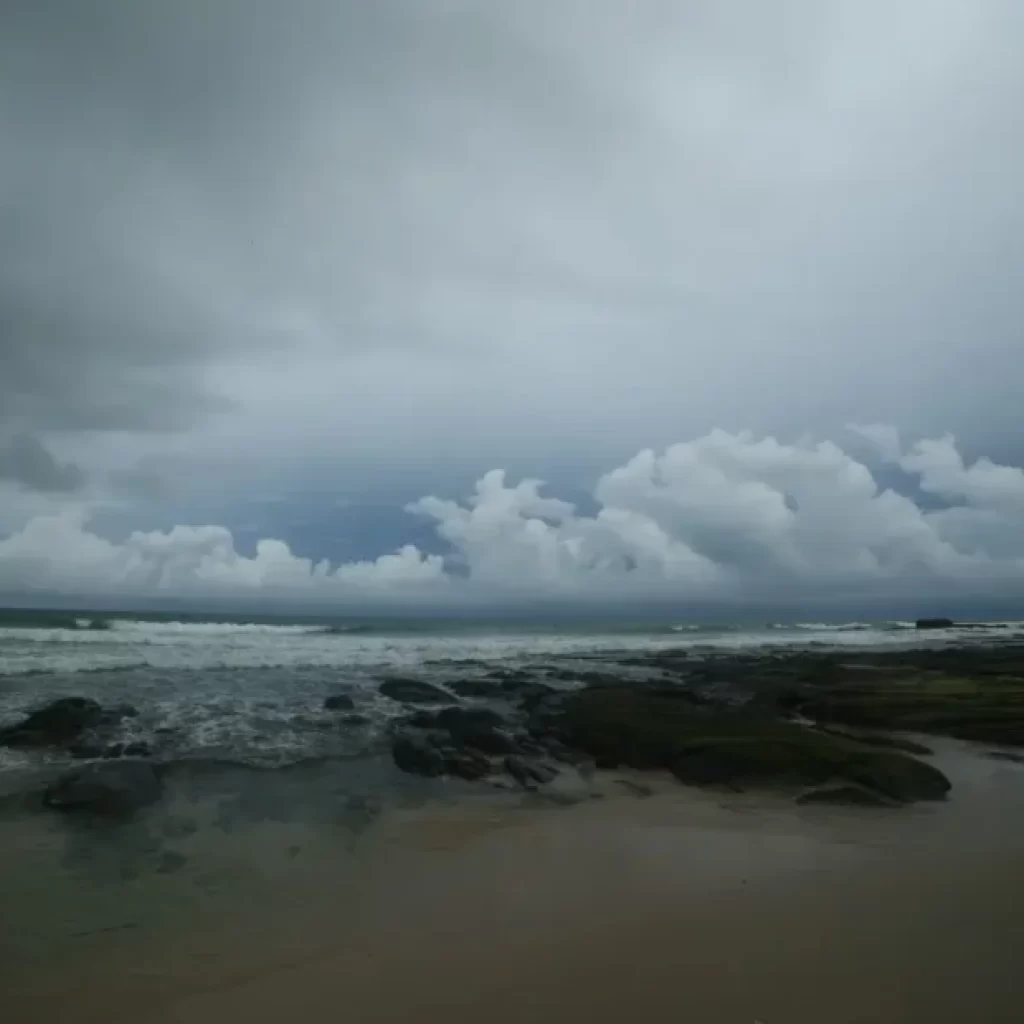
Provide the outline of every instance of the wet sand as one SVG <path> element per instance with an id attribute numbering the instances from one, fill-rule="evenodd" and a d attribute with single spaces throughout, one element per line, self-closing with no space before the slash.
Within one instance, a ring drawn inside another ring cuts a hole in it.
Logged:
<path id="1" fill-rule="evenodd" d="M 374 828 L 345 872 L 324 857 L 311 860 L 281 899 L 242 908 L 233 917 L 143 942 L 127 940 L 67 969 L 55 965 L 48 985 L 32 984 L 4 999 L 12 1020 L 92 1024 L 222 1024 L 443 1021 L 447 1024 L 648 1020 L 788 1024 L 1007 1022 L 1024 1020 L 1024 974 L 1018 968 L 1024 929 L 1024 772 L 982 765 L 986 779 L 961 779 L 959 800 L 923 810 L 799 810 L 783 798 L 706 795 L 665 783 L 647 799 L 613 798 L 555 810 L 518 810 L 476 802 L 393 814 Z"/>

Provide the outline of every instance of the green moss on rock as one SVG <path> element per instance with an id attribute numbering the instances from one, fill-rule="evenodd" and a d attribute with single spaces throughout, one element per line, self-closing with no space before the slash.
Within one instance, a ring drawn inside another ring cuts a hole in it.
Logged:
<path id="1" fill-rule="evenodd" d="M 565 702 L 559 726 L 566 741 L 592 755 L 601 765 L 626 765 L 637 769 L 668 768 L 683 782 L 700 785 L 808 787 L 839 781 L 857 784 L 893 800 L 905 802 L 943 798 L 951 786 L 943 774 L 932 766 L 898 751 L 876 749 L 852 739 L 783 721 L 775 721 L 725 709 L 698 705 L 623 687 L 585 690 Z"/>

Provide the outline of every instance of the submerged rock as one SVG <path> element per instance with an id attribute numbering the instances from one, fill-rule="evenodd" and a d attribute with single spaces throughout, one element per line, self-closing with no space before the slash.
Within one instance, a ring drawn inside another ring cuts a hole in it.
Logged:
<path id="1" fill-rule="evenodd" d="M 46 806 L 67 811 L 86 811 L 107 815 L 128 815 L 160 799 L 163 787 L 159 773 L 150 763 L 140 760 L 119 760 L 94 762 L 64 774 L 45 791 L 44 800 Z"/>
<path id="2" fill-rule="evenodd" d="M 103 709 L 96 701 L 81 697 L 68 697 L 58 699 L 43 707 L 32 712 L 21 722 L 0 731 L 0 745 L 27 747 L 62 746 L 75 741 L 84 731 L 101 723 L 104 715 Z"/>
<path id="3" fill-rule="evenodd" d="M 325 710 L 340 711 L 352 711 L 355 707 L 355 703 L 352 697 L 347 694 L 336 694 L 326 698 L 323 705 Z"/>
<path id="4" fill-rule="evenodd" d="M 437 686 L 418 680 L 393 677 L 383 681 L 378 688 L 381 694 L 399 702 L 417 704 L 447 704 L 454 703 L 458 698 Z"/>

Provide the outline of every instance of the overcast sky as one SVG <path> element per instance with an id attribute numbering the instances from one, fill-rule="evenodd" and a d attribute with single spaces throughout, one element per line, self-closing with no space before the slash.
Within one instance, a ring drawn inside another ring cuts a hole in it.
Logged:
<path id="1" fill-rule="evenodd" d="M 186 0 L 6 0 L 0 7 L 0 593 L 228 596 L 317 601 L 550 602 L 733 601 L 738 593 L 879 601 L 933 594 L 937 580 L 965 602 L 1024 600 L 1024 442 L 1019 429 L 1024 359 L 1024 5 L 1014 0 Z"/>

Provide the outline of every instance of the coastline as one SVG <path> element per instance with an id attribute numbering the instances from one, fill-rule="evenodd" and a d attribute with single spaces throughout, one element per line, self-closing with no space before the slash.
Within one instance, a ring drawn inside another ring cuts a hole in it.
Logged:
<path id="1" fill-rule="evenodd" d="M 404 809 L 381 817 L 343 865 L 326 852 L 309 858 L 269 902 L 196 918 L 149 937 L 122 937 L 43 985 L 27 977 L 5 997 L 17 1020 L 120 1024 L 223 1024 L 300 1019 L 311 1024 L 332 1021 L 613 1021 L 638 1012 L 664 1019 L 818 1022 L 1018 1020 L 1023 992 L 1016 969 L 1017 942 L 1024 933 L 1024 900 L 1017 885 L 1024 860 L 1024 823 L 1017 768 L 997 767 L 982 779 L 973 760 L 958 747 L 949 753 L 965 783 L 957 800 L 927 811 L 803 808 L 769 795 L 699 793 L 656 778 L 649 798 L 613 796 L 563 808 L 474 800 Z"/>
<path id="2" fill-rule="evenodd" d="M 378 675 L 371 688 L 321 683 L 343 706 L 385 708 L 388 724 L 357 757 L 311 757 L 281 765 L 173 756 L 86 758 L 77 763 L 154 772 L 162 782 L 155 800 L 114 818 L 44 803 L 42 784 L 66 769 L 44 748 L 37 782 L 0 800 L 0 917 L 18 924 L 0 936 L 0 984 L 14 1019 L 25 1022 L 196 1024 L 289 1019 L 382 1021 L 611 1021 L 642 1011 L 658 1019 L 827 1021 L 1017 1021 L 1022 999 L 1011 961 L 1024 927 L 1017 882 L 1024 864 L 1023 649 L 1006 644 L 877 651 L 713 652 L 675 649 L 544 660 L 510 668 L 474 661 L 427 663 L 418 678 Z M 857 799 L 867 792 L 878 806 L 834 806 L 800 800 L 853 770 Z M 911 767 L 927 789 L 900 799 L 887 790 L 890 769 Z M 329 708 L 308 706 L 300 723 L 315 734 L 349 727 Z M 77 699 L 70 710 L 103 717 L 113 702 Z M 556 768 L 543 782 L 514 770 L 523 764 Z M 402 770 L 399 743 L 427 756 Z M 31 726 L 14 722 L 7 737 L 36 739 Z M 459 772 L 489 765 L 486 778 Z"/>

